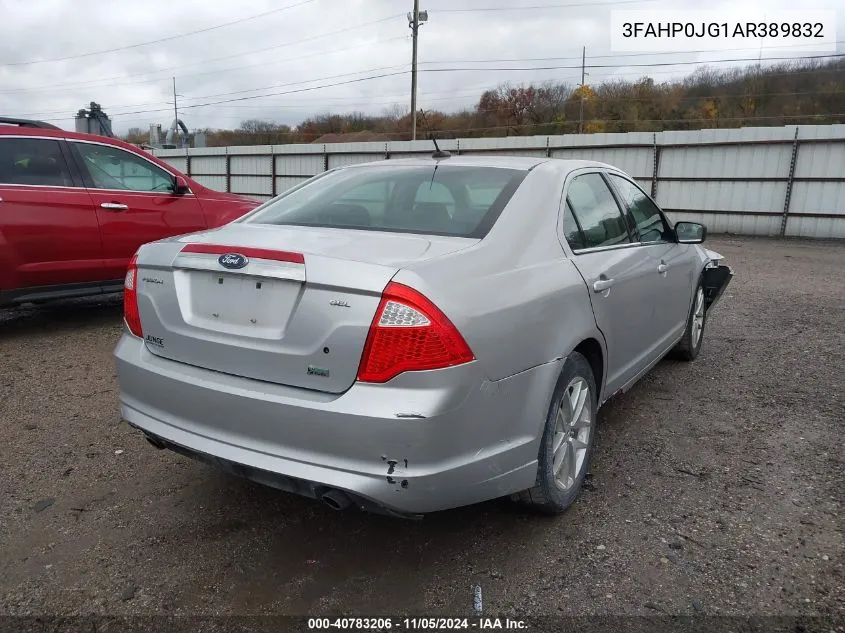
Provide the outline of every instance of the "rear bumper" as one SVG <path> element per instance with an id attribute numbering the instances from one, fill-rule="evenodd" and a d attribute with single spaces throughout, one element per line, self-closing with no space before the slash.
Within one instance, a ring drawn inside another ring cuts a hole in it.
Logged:
<path id="1" fill-rule="evenodd" d="M 476 363 L 441 370 L 401 375 L 383 386 L 357 383 L 342 395 L 327 394 L 241 378 L 178 363 L 151 354 L 141 340 L 124 333 L 115 351 L 120 387 L 121 414 L 130 424 L 184 452 L 261 482 L 308 496 L 319 496 L 324 489 L 344 490 L 362 505 L 374 505 L 402 514 L 418 514 L 460 506 L 511 494 L 535 484 L 538 447 L 551 391 L 560 369 L 559 362 L 548 363 L 498 381 L 479 380 Z"/>

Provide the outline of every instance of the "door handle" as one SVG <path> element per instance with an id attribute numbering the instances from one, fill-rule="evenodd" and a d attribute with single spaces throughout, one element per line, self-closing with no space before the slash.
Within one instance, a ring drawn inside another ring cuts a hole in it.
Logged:
<path id="1" fill-rule="evenodd" d="M 114 211 L 119 211 L 128 210 L 128 205 L 120 203 L 109 202 L 105 202 L 100 204 L 101 208 Z"/>
<path id="2" fill-rule="evenodd" d="M 660 274 L 666 273 L 668 271 L 669 267 L 668 265 L 664 263 L 660 263 L 657 268 L 657 272 Z"/>
<path id="3" fill-rule="evenodd" d="M 610 288 L 613 284 L 615 280 L 604 277 L 606 278 L 601 278 L 593 282 L 593 291 L 599 293 L 604 291 Z"/>

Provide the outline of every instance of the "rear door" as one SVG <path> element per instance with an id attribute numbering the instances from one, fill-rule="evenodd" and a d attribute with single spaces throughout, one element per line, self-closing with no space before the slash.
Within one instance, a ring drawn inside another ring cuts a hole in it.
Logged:
<path id="1" fill-rule="evenodd" d="M 91 199 L 78 174 L 71 169 L 65 144 L 61 139 L 2 135 L 0 139 L 0 257 L 3 270 L 0 274 L 0 290 L 14 290 L 32 287 L 95 282 L 103 280 L 100 237 L 96 214 Z"/>
<path id="2" fill-rule="evenodd" d="M 658 292 L 655 298 L 655 311 L 650 323 L 653 328 L 651 336 L 656 342 L 658 347 L 654 352 L 658 354 L 679 337 L 685 327 L 700 260 L 691 246 L 676 243 L 671 227 L 659 208 L 641 188 L 629 179 L 619 174 L 608 173 L 608 180 L 617 192 L 631 219 L 636 228 L 635 238 L 639 241 L 649 259 L 653 276 L 658 285 Z"/>
<path id="3" fill-rule="evenodd" d="M 142 244 L 168 237 L 207 229 L 202 207 L 193 193 L 177 195 L 172 192 L 173 175 L 142 156 L 112 145 L 83 141 L 73 141 L 71 145 L 86 179 L 99 222 L 102 239 L 104 267 L 110 278 L 123 278 L 130 258 Z"/>
<path id="4" fill-rule="evenodd" d="M 578 174 L 569 181 L 563 201 L 563 228 L 566 239 L 573 251 L 573 262 L 589 287 L 593 309 L 597 324 L 605 336 L 608 353 L 607 384 L 608 393 L 612 393 L 624 385 L 648 365 L 651 353 L 656 344 L 650 320 L 654 318 L 654 302 L 659 284 L 647 254 L 633 238 L 628 223 L 602 174 L 597 171 Z"/>

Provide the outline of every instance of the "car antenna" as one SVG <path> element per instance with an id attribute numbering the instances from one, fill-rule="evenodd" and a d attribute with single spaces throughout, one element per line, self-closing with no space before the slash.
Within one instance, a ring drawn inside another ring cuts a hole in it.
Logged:
<path id="1" fill-rule="evenodd" d="M 447 151 L 440 149 L 435 136 L 431 133 L 430 137 L 433 142 L 435 146 L 435 151 L 432 155 L 432 158 L 437 159 L 443 159 L 448 158 L 452 155 Z"/>
<path id="2" fill-rule="evenodd" d="M 452 155 L 447 151 L 441 150 L 433 133 L 430 132 L 429 135 L 434 144 L 436 149 L 432 156 L 436 160 L 447 158 Z M 433 185 L 434 178 L 435 178 L 437 169 L 439 166 L 439 162 L 435 164 L 432 174 L 432 177 L 430 183 L 430 190 Z"/>

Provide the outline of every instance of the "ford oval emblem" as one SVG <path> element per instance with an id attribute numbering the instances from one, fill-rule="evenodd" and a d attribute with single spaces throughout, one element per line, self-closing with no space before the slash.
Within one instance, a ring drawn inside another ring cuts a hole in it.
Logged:
<path id="1" fill-rule="evenodd" d="M 219 264 L 225 268 L 230 269 L 240 269 L 245 267 L 249 261 L 245 256 L 237 253 L 227 253 L 220 256 L 218 259 Z"/>

